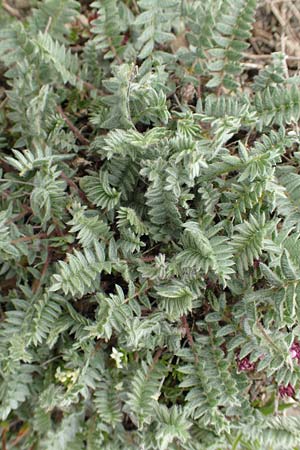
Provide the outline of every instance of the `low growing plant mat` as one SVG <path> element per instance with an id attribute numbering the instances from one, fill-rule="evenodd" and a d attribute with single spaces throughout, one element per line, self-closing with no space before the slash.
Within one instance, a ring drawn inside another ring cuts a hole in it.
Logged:
<path id="1" fill-rule="evenodd" d="M 252 0 L 106 0 L 92 2 L 71 0 L 3 1 L 0 16 L 0 431 L 2 450 L 296 450 L 300 448 L 300 420 L 297 407 L 300 399 L 300 166 L 299 136 L 300 98 L 297 45 L 300 34 L 296 20 L 300 15 L 300 2 L 259 2 Z"/>

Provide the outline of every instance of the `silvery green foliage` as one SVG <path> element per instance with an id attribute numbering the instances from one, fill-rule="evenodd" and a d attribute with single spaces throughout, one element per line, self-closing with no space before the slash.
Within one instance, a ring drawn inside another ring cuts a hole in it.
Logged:
<path id="1" fill-rule="evenodd" d="M 0 123 L 0 288 L 0 409 L 2 440 L 8 448 L 58 450 L 259 450 L 299 448 L 299 418 L 281 415 L 286 406 L 278 394 L 283 385 L 295 392 L 293 402 L 299 402 L 300 358 L 290 350 L 300 339 L 300 209 L 299 140 L 300 96 L 296 78 L 286 79 L 282 66 L 282 54 L 274 54 L 272 63 L 260 71 L 244 92 L 241 80 L 243 52 L 247 49 L 256 7 L 256 0 L 209 0 L 205 2 L 182 0 L 95 1 L 88 7 L 74 0 L 34 2 L 32 12 L 21 21 L 0 18 L 1 81 L 6 80 L 5 100 L 1 100 Z M 181 48 L 172 51 L 174 39 L 186 32 L 186 41 Z M 190 101 L 180 98 L 181 81 L 191 89 Z M 200 82 L 202 95 L 196 96 Z"/>

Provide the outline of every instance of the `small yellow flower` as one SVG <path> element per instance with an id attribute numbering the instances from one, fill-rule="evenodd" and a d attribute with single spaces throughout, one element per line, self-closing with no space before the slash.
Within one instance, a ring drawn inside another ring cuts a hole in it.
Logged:
<path id="1" fill-rule="evenodd" d="M 112 349 L 112 353 L 110 355 L 111 358 L 115 360 L 117 368 L 123 368 L 122 361 L 123 354 L 117 350 L 117 349 L 113 347 Z"/>

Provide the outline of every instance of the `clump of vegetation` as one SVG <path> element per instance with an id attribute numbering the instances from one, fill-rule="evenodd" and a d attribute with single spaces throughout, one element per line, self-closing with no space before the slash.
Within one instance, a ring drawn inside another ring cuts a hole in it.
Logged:
<path id="1" fill-rule="evenodd" d="M 300 400 L 300 214 L 299 133 L 300 103 L 299 76 L 289 76 L 284 54 L 275 54 L 269 64 L 251 74 L 244 62 L 257 6 L 256 0 L 102 0 L 91 3 L 72 0 L 31 1 L 31 7 L 21 13 L 5 2 L 0 21 L 1 100 L 0 123 L 0 285 L 1 289 L 0 358 L 0 408 L 2 449 L 93 450 L 237 450 L 296 449 L 300 442 L 300 419 L 281 412 Z"/>

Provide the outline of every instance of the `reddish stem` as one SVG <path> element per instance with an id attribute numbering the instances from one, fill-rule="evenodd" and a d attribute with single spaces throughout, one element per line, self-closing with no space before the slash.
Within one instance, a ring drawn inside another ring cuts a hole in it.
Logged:
<path id="1" fill-rule="evenodd" d="M 194 354 L 196 364 L 197 363 L 199 362 L 198 356 L 195 350 L 195 346 L 193 338 L 187 321 L 186 315 L 184 315 L 181 317 L 181 321 L 186 333 L 187 338 L 190 346 Z"/>
<path id="2" fill-rule="evenodd" d="M 47 233 L 40 233 L 30 236 L 24 236 L 11 241 L 10 243 L 14 245 L 15 244 L 22 242 L 31 241 L 31 240 L 40 239 L 50 238 Z"/>
<path id="3" fill-rule="evenodd" d="M 62 179 L 64 179 L 69 186 L 77 191 L 77 192 L 80 197 L 84 202 L 89 203 L 87 198 L 84 192 L 76 185 L 74 181 L 67 177 L 67 175 L 62 171 L 60 175 Z"/>
<path id="4" fill-rule="evenodd" d="M 38 291 L 45 276 L 51 259 L 51 250 L 49 250 L 48 253 L 46 260 L 43 266 L 43 268 L 41 272 L 40 277 L 39 279 L 34 281 L 32 287 L 32 292 L 35 293 Z"/>
<path id="5" fill-rule="evenodd" d="M 4 428 L 2 432 L 1 440 L 2 446 L 2 450 L 7 450 L 6 441 L 6 436 L 8 429 L 9 428 Z"/>
<path id="6" fill-rule="evenodd" d="M 60 105 L 58 105 L 56 109 L 62 117 L 68 126 L 79 141 L 84 145 L 89 145 L 89 141 L 83 136 L 79 130 L 70 120 L 66 115 Z"/>

